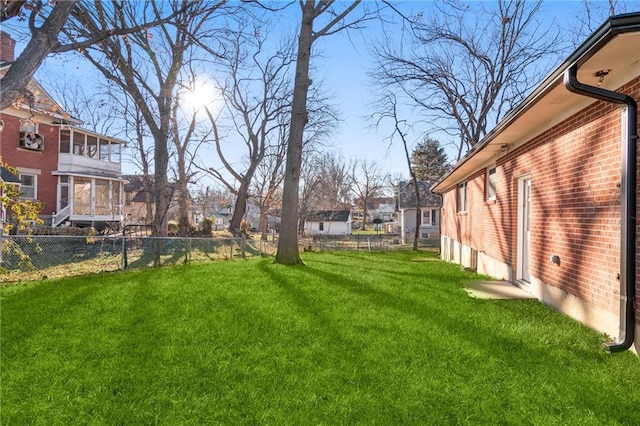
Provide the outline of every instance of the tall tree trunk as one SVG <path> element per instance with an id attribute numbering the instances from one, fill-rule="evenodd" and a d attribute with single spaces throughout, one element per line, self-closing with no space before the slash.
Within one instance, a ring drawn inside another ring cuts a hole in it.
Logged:
<path id="1" fill-rule="evenodd" d="M 260 224 L 259 224 L 261 235 L 261 241 L 267 241 L 268 239 L 268 235 L 267 231 L 268 225 L 268 215 L 267 211 L 262 211 L 260 214 Z"/>
<path id="2" fill-rule="evenodd" d="M 11 66 L 7 72 L 0 81 L 0 85 L 3 89 L 0 92 L 0 111 L 7 108 L 24 94 L 24 89 L 33 76 L 35 72 L 52 49 L 58 45 L 58 35 L 78 0 L 74 1 L 60 1 L 55 4 L 49 16 L 41 26 L 32 30 L 32 37 L 24 50 Z"/>
<path id="3" fill-rule="evenodd" d="M 154 140 L 155 144 L 154 149 L 154 181 L 156 188 L 154 195 L 155 209 L 153 224 L 153 228 L 154 236 L 159 237 L 166 237 L 168 234 L 168 222 L 167 213 L 169 208 L 171 193 L 167 180 L 168 158 L 167 137 L 159 137 L 154 135 Z"/>
<path id="4" fill-rule="evenodd" d="M 414 236 L 414 240 L 412 250 L 417 251 L 418 249 L 418 242 L 420 233 L 421 217 L 421 210 L 419 206 L 419 204 L 417 204 L 416 211 L 416 218 Z M 419 194 L 418 196 L 418 200 L 419 198 Z"/>
<path id="5" fill-rule="evenodd" d="M 282 205 L 288 207 L 282 211 L 280 233 L 275 263 L 291 265 L 303 263 L 299 255 L 298 236 L 298 220 L 299 184 L 302 159 L 303 133 L 308 120 L 307 101 L 308 90 L 311 83 L 309 77 L 309 69 L 311 50 L 313 39 L 314 1 L 307 1 L 302 6 L 302 15 L 297 56 L 294 92 L 292 106 L 292 114 L 290 132 L 288 141 L 283 190 L 283 200 Z"/>
<path id="6" fill-rule="evenodd" d="M 189 227 L 190 223 L 189 218 L 189 196 L 187 182 L 187 178 L 185 173 L 180 173 L 177 191 L 179 211 L 179 215 L 178 219 L 179 225 L 179 231 L 181 236 L 185 236 L 189 235 Z"/>
<path id="7" fill-rule="evenodd" d="M 239 189 L 237 193 L 235 207 L 229 224 L 229 228 L 231 232 L 234 236 L 240 236 L 242 233 L 241 228 L 241 224 L 244 217 L 246 213 L 247 208 L 248 188 L 249 183 L 245 180 L 246 181 L 241 182 Z"/>
<path id="8" fill-rule="evenodd" d="M 185 157 L 185 148 L 188 144 L 188 139 L 183 147 L 180 144 L 177 135 L 178 130 L 176 125 L 175 129 L 174 144 L 176 146 L 177 156 L 177 166 L 178 182 L 176 182 L 177 186 L 177 197 L 179 210 L 178 214 L 179 232 L 181 236 L 187 236 L 189 233 L 190 220 L 189 219 L 189 206 L 190 196 L 188 188 L 188 180 L 189 182 Z M 191 132 L 188 132 L 186 137 L 190 137 Z"/>
<path id="9" fill-rule="evenodd" d="M 272 192 L 270 188 L 262 202 L 260 213 L 260 218 L 259 229 L 261 233 L 261 241 L 267 241 L 268 239 L 267 231 L 268 227 L 268 216 L 272 201 Z"/>
<path id="10" fill-rule="evenodd" d="M 240 186 L 236 194 L 236 203 L 229 227 L 231 232 L 236 236 L 240 236 L 242 234 L 241 225 L 247 210 L 247 204 L 249 197 L 249 193 L 250 185 L 257 167 L 262 159 L 261 155 L 259 158 L 251 158 L 251 164 L 244 175 L 242 180 L 240 182 Z"/>
<path id="11" fill-rule="evenodd" d="M 145 204 L 146 206 L 145 225 L 151 224 L 154 213 L 153 206 L 154 208 L 154 201 L 152 192 L 153 190 L 153 185 L 150 178 L 149 172 L 149 168 L 145 167 L 143 170 L 144 181 L 143 186 L 145 193 Z"/>
<path id="12" fill-rule="evenodd" d="M 367 205 L 368 199 L 365 199 L 363 205 L 364 203 L 363 212 L 363 220 L 361 225 L 361 229 L 364 230 L 366 229 L 367 218 L 368 208 L 367 210 Z"/>

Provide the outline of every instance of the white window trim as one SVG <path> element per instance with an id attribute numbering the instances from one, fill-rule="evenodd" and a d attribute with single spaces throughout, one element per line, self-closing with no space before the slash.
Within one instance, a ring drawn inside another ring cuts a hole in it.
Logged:
<path id="1" fill-rule="evenodd" d="M 38 179 L 38 175 L 34 174 L 26 173 L 20 173 L 18 177 L 22 180 L 22 176 L 29 176 L 33 177 L 33 186 L 27 185 L 21 182 L 20 185 L 20 198 L 30 200 L 37 200 Z M 27 196 L 23 194 L 25 188 L 33 188 L 33 196 Z"/>
<path id="2" fill-rule="evenodd" d="M 421 211 L 422 217 L 421 223 L 424 225 L 431 226 L 437 226 L 437 213 L 438 209 L 425 209 Z"/>
<path id="3" fill-rule="evenodd" d="M 18 177 L 21 179 L 23 175 L 28 175 L 34 177 L 34 182 L 33 186 L 34 190 L 34 197 L 24 197 L 21 193 L 20 197 L 21 199 L 34 200 L 38 200 L 38 189 L 39 177 L 41 174 L 41 169 L 37 169 L 18 167 Z M 22 187 L 24 186 L 21 182 L 20 187 L 20 192 L 22 192 Z M 27 187 L 31 188 L 30 186 Z"/>
<path id="4" fill-rule="evenodd" d="M 458 213 L 466 213 L 468 209 L 468 190 L 467 192 L 468 185 L 468 181 L 458 183 L 456 190 L 456 209 Z M 459 202 L 461 201 L 460 190 L 464 191 L 464 196 L 463 203 Z"/>
<path id="5" fill-rule="evenodd" d="M 486 201 L 495 201 L 497 198 L 497 168 L 494 164 L 486 169 Z M 491 171 L 493 171 L 494 180 L 493 182 L 493 186 L 491 186 L 490 181 Z M 489 188 L 493 187 L 493 193 L 492 195 Z"/>

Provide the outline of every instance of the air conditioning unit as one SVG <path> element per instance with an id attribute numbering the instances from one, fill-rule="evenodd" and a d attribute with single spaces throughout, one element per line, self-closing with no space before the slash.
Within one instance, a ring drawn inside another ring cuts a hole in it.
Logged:
<path id="1" fill-rule="evenodd" d="M 20 147 L 23 148 L 38 151 L 42 151 L 44 147 L 44 139 L 40 134 L 31 132 L 20 132 Z"/>

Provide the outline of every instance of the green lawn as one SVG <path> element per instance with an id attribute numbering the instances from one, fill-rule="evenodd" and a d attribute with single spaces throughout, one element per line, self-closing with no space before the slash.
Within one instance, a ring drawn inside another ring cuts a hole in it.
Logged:
<path id="1" fill-rule="evenodd" d="M 305 267 L 286 267 L 272 264 L 270 259 L 256 259 L 130 272 L 121 272 L 6 286 L 1 289 L 1 423 L 8 425 L 137 424 L 198 425 L 203 424 L 336 425 L 342 424 L 415 425 L 435 424 L 637 425 L 640 418 L 640 361 L 631 353 L 611 355 L 599 348 L 604 337 L 534 301 L 488 301 L 468 298 L 462 286 L 477 276 L 436 260 L 431 253 L 304 253 Z"/>

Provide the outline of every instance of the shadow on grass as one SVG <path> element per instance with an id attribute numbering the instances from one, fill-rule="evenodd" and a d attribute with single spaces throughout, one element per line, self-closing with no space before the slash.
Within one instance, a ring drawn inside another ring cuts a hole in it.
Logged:
<path id="1" fill-rule="evenodd" d="M 329 335 L 330 340 L 333 340 L 348 344 L 350 354 L 355 357 L 361 352 L 361 347 L 353 342 L 348 342 L 340 332 L 342 328 L 328 315 L 326 314 L 327 306 L 320 303 L 318 299 L 313 297 L 303 286 L 293 282 L 290 278 L 283 274 L 278 273 L 271 262 L 263 261 L 259 263 L 258 269 L 263 273 L 268 276 L 273 283 L 287 294 L 290 301 L 296 305 L 299 313 L 304 316 L 313 320 L 316 325 Z M 308 267 L 304 265 L 297 265 L 295 266 L 285 266 L 283 269 L 289 273 L 294 267 L 296 272 L 305 273 Z"/>
<path id="2" fill-rule="evenodd" d="M 500 357 L 503 362 L 514 368 L 519 368 L 535 359 L 549 359 L 549 351 L 560 351 L 564 356 L 579 359 L 595 359 L 592 351 L 573 348 L 569 350 L 561 347 L 542 348 L 534 343 L 501 331 L 496 327 L 487 327 L 491 324 L 496 324 L 496 318 L 486 318 L 486 321 L 479 320 L 484 315 L 493 315 L 492 311 L 497 307 L 503 314 L 511 311 L 507 305 L 519 303 L 539 305 L 538 301 L 476 301 L 467 297 L 463 291 L 452 293 L 436 287 L 424 288 L 433 299 L 429 304 L 381 290 L 362 279 L 356 279 L 351 276 L 327 271 L 309 265 L 317 262 L 309 262 L 306 268 L 300 268 L 300 272 L 320 278 L 328 285 L 335 286 L 364 299 L 379 310 L 391 310 L 414 317 L 445 331 L 450 338 L 446 341 L 438 343 L 443 351 L 450 350 L 451 346 L 460 347 L 463 351 L 466 345 L 479 351 L 487 358 Z M 436 279 L 444 283 L 452 279 L 443 274 Z M 451 282 L 451 287 L 462 288 L 457 282 Z M 549 309 L 540 305 L 535 308 Z"/>

